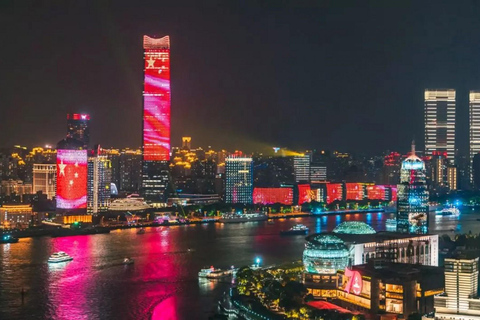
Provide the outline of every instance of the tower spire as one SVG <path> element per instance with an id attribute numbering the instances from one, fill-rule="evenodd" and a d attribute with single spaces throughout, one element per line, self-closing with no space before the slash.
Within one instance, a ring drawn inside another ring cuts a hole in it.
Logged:
<path id="1" fill-rule="evenodd" d="M 411 147 L 411 151 L 412 155 L 415 155 L 415 140 L 412 140 Z"/>

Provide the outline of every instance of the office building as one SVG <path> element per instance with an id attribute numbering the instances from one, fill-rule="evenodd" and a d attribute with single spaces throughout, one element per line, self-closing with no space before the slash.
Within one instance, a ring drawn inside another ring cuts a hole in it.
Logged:
<path id="1" fill-rule="evenodd" d="M 472 164 L 472 168 L 473 186 L 474 190 L 480 190 L 480 153 L 477 153 L 473 158 Z"/>
<path id="2" fill-rule="evenodd" d="M 457 175 L 458 177 L 457 171 L 457 167 L 453 165 L 449 165 L 447 168 L 447 183 L 450 190 L 453 191 L 457 190 L 458 182 L 458 180 Z"/>
<path id="3" fill-rule="evenodd" d="M 226 158 L 226 176 L 225 203 L 238 203 L 249 204 L 253 203 L 253 160 L 249 157 L 244 157 L 230 156 Z"/>
<path id="4" fill-rule="evenodd" d="M 480 91 L 470 91 L 469 96 L 469 142 L 470 166 L 474 165 L 473 164 L 473 160 L 474 156 L 480 152 Z M 470 179 L 473 184 L 473 174 L 471 169 L 470 171 Z"/>
<path id="5" fill-rule="evenodd" d="M 143 102 L 143 155 L 142 178 L 142 192 L 146 200 L 150 202 L 165 202 L 165 194 L 169 180 L 170 140 L 170 110 L 171 106 L 170 89 L 170 46 L 169 35 L 158 39 L 145 36 L 143 38 L 144 60 L 144 79 Z"/>
<path id="6" fill-rule="evenodd" d="M 81 141 L 83 144 L 83 149 L 88 149 L 90 141 L 90 135 L 89 128 L 90 116 L 87 114 L 78 114 L 67 114 L 67 138 L 75 139 Z"/>
<path id="7" fill-rule="evenodd" d="M 28 183 L 24 183 L 24 182 L 20 180 L 16 180 L 10 179 L 8 180 L 2 180 L 1 183 L 1 194 L 10 197 L 18 197 L 18 201 L 23 201 L 25 195 L 29 195 L 32 194 L 32 184 Z"/>
<path id="8" fill-rule="evenodd" d="M 300 182 L 310 182 L 310 172 L 311 154 L 307 153 L 306 154 L 294 156 L 293 164 L 294 170 L 295 182 L 299 183 Z"/>
<path id="9" fill-rule="evenodd" d="M 99 148 L 92 152 L 91 156 L 88 157 L 88 170 L 87 193 L 87 213 L 92 214 L 96 214 L 107 211 L 110 202 L 111 186 L 111 163 L 107 156 L 101 154 L 101 149 Z"/>
<path id="10" fill-rule="evenodd" d="M 2 205 L 0 208 L 0 224 L 5 228 L 25 228 L 29 226 L 32 221 L 32 206 L 27 204 L 16 204 L 12 205 Z"/>
<path id="11" fill-rule="evenodd" d="M 56 194 L 56 173 L 57 169 L 55 164 L 33 164 L 33 193 L 36 193 L 40 191 L 47 196 L 47 199 L 53 199 Z"/>
<path id="12" fill-rule="evenodd" d="M 142 154 L 140 150 L 123 150 L 120 155 L 119 160 L 119 188 L 121 191 L 132 192 L 136 192 L 140 191 L 142 175 Z"/>
<path id="13" fill-rule="evenodd" d="M 435 151 L 447 153 L 447 157 L 451 162 L 455 163 L 455 123 L 456 101 L 456 93 L 454 89 L 425 89 L 425 156 L 432 156 Z"/>
<path id="14" fill-rule="evenodd" d="M 402 163 L 400 174 L 400 183 L 397 187 L 398 191 L 397 198 L 397 231 L 403 233 L 419 233 L 424 234 L 428 233 L 428 225 L 429 221 L 428 214 L 429 211 L 428 206 L 429 194 L 427 189 L 425 164 L 415 153 L 415 146 L 412 142 L 412 150 L 410 155 Z"/>
<path id="15" fill-rule="evenodd" d="M 467 315 L 480 316 L 480 300 L 478 294 L 478 279 L 479 273 L 478 268 L 479 258 L 474 255 L 466 255 L 461 257 L 451 258 L 446 258 L 444 263 L 445 269 L 445 293 L 435 297 L 435 307 L 437 312 L 437 316 L 443 316 L 450 319 L 470 319 Z"/>
<path id="16" fill-rule="evenodd" d="M 57 149 L 57 161 L 56 206 L 59 213 L 72 214 L 70 213 L 81 214 L 85 214 L 87 206 L 87 150 L 75 150 Z"/>
<path id="17" fill-rule="evenodd" d="M 193 138 L 189 137 L 182 137 L 182 149 L 189 150 L 191 149 L 191 139 Z"/>
<path id="18" fill-rule="evenodd" d="M 310 169 L 310 182 L 312 183 L 316 183 L 325 182 L 327 179 L 327 167 L 325 166 L 315 164 L 311 164 Z"/>

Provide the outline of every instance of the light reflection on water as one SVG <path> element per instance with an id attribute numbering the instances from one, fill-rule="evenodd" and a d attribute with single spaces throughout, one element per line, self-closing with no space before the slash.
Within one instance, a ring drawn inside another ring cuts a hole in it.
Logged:
<path id="1" fill-rule="evenodd" d="M 307 225 L 312 232 L 329 231 L 343 221 L 363 220 L 378 230 L 385 230 L 385 220 L 393 217 L 391 213 L 369 213 L 340 216 L 318 216 L 311 218 L 281 219 L 272 224 L 257 222 L 236 224 L 183 226 L 152 228 L 147 228 L 145 234 L 137 235 L 135 229 L 114 231 L 110 234 L 78 237 L 21 239 L 19 243 L 0 245 L 0 319 L 192 319 L 192 315 L 199 319 L 204 319 L 211 315 L 217 300 L 228 286 L 227 282 L 198 282 L 197 272 L 203 267 L 212 265 L 223 268 L 251 264 L 256 256 L 261 256 L 265 265 L 301 259 L 304 243 L 303 236 L 280 237 L 279 232 L 299 223 Z M 454 231 L 480 233 L 480 221 L 476 220 L 479 215 L 471 211 L 466 211 L 457 219 L 450 217 L 437 218 L 430 215 L 431 232 L 453 235 Z M 64 264 L 50 265 L 45 262 L 54 251 L 65 251 L 75 259 Z M 122 265 L 124 257 L 132 257 L 136 262 L 132 265 Z M 20 291 L 23 287 L 27 292 L 22 306 Z"/>

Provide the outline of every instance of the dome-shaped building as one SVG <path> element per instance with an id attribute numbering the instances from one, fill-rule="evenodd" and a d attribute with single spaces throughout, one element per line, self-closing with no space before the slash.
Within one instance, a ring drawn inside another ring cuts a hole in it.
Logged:
<path id="1" fill-rule="evenodd" d="M 358 221 L 345 221 L 340 224 L 333 229 L 333 233 L 344 234 L 374 234 L 377 232 L 372 227 L 364 222 Z"/>
<path id="2" fill-rule="evenodd" d="M 303 253 L 303 262 L 306 272 L 318 274 L 335 274 L 339 270 L 343 269 L 348 265 L 349 253 L 344 241 L 334 235 L 328 234 L 314 234 L 306 237 L 306 242 L 305 249 Z"/>

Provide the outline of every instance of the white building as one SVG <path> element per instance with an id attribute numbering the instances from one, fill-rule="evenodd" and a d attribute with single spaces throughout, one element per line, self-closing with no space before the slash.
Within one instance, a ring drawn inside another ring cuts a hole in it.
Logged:
<path id="1" fill-rule="evenodd" d="M 56 173 L 57 169 L 55 164 L 33 164 L 33 193 L 37 193 L 39 191 L 46 195 L 48 199 L 52 199 L 56 194 Z"/>
<path id="2" fill-rule="evenodd" d="M 299 183 L 300 182 L 306 182 L 306 183 L 310 182 L 310 170 L 311 156 L 308 152 L 306 154 L 298 156 L 294 156 L 293 163 L 294 170 L 295 182 Z"/>

